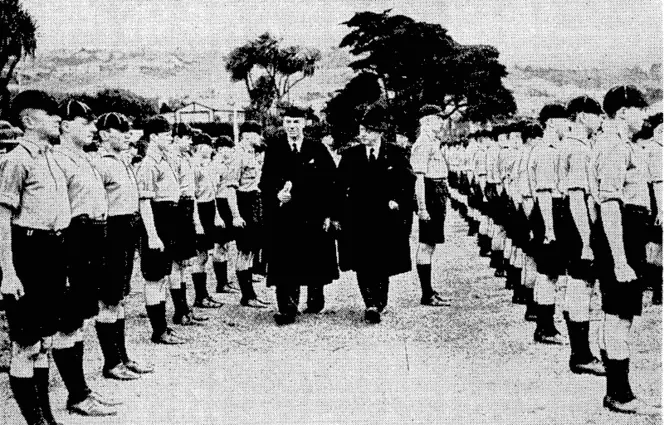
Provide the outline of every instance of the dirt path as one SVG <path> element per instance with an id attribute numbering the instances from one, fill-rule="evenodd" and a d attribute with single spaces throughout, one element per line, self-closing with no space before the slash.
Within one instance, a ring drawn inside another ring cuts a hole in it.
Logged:
<path id="1" fill-rule="evenodd" d="M 661 423 L 656 419 L 612 414 L 601 407 L 605 381 L 601 378 L 573 375 L 567 371 L 567 348 L 541 346 L 532 343 L 533 324 L 522 321 L 524 306 L 513 306 L 501 280 L 494 278 L 486 259 L 480 258 L 460 219 L 453 213 L 448 221 L 448 242 L 437 250 L 435 267 L 438 288 L 455 298 L 454 306 L 447 308 L 426 308 L 419 306 L 419 289 L 414 272 L 392 280 L 388 310 L 381 325 L 370 326 L 363 324 L 361 299 L 353 275 L 347 275 L 326 289 L 328 300 L 326 314 L 304 317 L 295 325 L 278 329 L 272 322 L 272 312 L 240 308 L 235 297 L 227 297 L 227 302 L 206 327 L 182 330 L 195 341 L 185 346 L 168 347 L 147 344 L 148 320 L 138 318 L 142 297 L 136 293 L 130 298 L 129 348 L 135 358 L 155 363 L 157 373 L 127 384 L 100 378 L 101 355 L 91 327 L 87 334 L 86 368 L 91 386 L 103 394 L 111 394 L 125 402 L 118 417 L 97 420 L 69 415 L 63 409 L 66 394 L 56 370 L 52 369 L 53 407 L 62 424 L 507 424 L 640 424 Z M 661 308 L 648 306 L 636 323 L 631 376 L 635 392 L 655 404 L 661 397 Z M 0 376 L 1 424 L 23 424 L 9 392 L 7 374 Z M 273 299 L 272 291 L 256 285 L 266 298 Z"/>

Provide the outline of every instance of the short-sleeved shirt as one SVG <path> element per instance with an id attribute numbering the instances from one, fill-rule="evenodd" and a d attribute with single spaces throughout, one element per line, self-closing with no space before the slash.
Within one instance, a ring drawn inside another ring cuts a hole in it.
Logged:
<path id="1" fill-rule="evenodd" d="M 411 151 L 411 165 L 415 174 L 423 174 L 428 178 L 446 178 L 448 175 L 449 168 L 445 157 L 441 148 L 441 141 L 434 137 L 425 135 L 421 135 L 414 144 Z"/>
<path id="2" fill-rule="evenodd" d="M 0 203 L 12 210 L 12 224 L 23 227 L 44 230 L 63 230 L 69 225 L 71 218 L 71 212 L 65 175 L 56 162 L 51 147 L 47 142 L 20 137 L 17 141 L 18 146 L 8 153 L 0 156 Z"/>
<path id="3" fill-rule="evenodd" d="M 603 123 L 603 131 L 598 137 L 596 161 L 596 174 L 598 179 L 599 195 L 599 201 L 604 202 L 612 200 L 620 201 L 625 204 L 640 206 L 649 208 L 650 202 L 648 187 L 648 168 L 646 152 L 636 144 L 629 141 L 629 136 L 624 128 L 618 123 L 613 121 Z"/>
<path id="4" fill-rule="evenodd" d="M 492 141 L 489 145 L 486 152 L 486 163 L 487 179 L 487 183 L 501 183 L 500 173 L 499 166 L 499 156 L 501 148 L 497 142 Z"/>
<path id="5" fill-rule="evenodd" d="M 587 194 L 591 194 L 591 184 L 592 176 L 591 172 L 592 164 L 592 150 L 590 141 L 582 135 L 573 134 L 566 137 L 563 143 L 564 147 L 559 166 L 561 181 L 561 188 L 564 192 L 568 192 L 572 190 L 582 190 Z"/>
<path id="6" fill-rule="evenodd" d="M 528 170 L 528 166 L 534 147 L 538 142 L 531 142 L 522 145 L 518 153 L 519 157 L 516 166 L 515 164 L 516 172 L 516 183 L 518 187 L 518 193 L 523 197 L 532 197 L 533 192 L 530 185 Z"/>
<path id="7" fill-rule="evenodd" d="M 54 156 L 58 165 L 62 170 L 67 180 L 67 185 L 72 217 L 86 215 L 92 219 L 105 219 L 108 214 L 108 204 L 106 191 L 100 174 L 92 164 L 92 160 L 87 153 L 65 145 L 59 145 L 54 148 Z"/>
<path id="8" fill-rule="evenodd" d="M 553 139 L 554 135 L 547 135 L 545 132 L 545 136 L 536 144 L 531 153 L 528 165 L 528 178 L 533 197 L 535 197 L 537 192 L 550 191 L 553 197 L 562 197 L 562 193 L 559 185 L 560 181 L 559 176 L 559 156 L 562 153 Z"/>
<path id="9" fill-rule="evenodd" d="M 478 147 L 477 141 L 470 141 L 465 149 L 464 156 L 464 171 L 472 171 L 474 167 L 473 160 L 474 154 Z"/>
<path id="10" fill-rule="evenodd" d="M 515 177 L 516 172 L 515 168 L 518 157 L 518 149 L 506 146 L 501 148 L 499 152 L 498 163 L 499 176 L 501 180 L 506 181 L 512 181 Z"/>
<path id="11" fill-rule="evenodd" d="M 201 163 L 195 165 L 194 170 L 196 193 L 195 191 L 196 201 L 199 203 L 214 201 L 216 194 L 219 177 L 212 161 L 209 162 Z"/>
<path id="12" fill-rule="evenodd" d="M 264 154 L 255 152 L 251 147 L 240 146 L 237 151 L 238 183 L 238 191 L 247 192 L 260 191 L 258 187 L 261 177 Z"/>
<path id="13" fill-rule="evenodd" d="M 109 216 L 131 215 L 139 211 L 139 203 L 138 186 L 136 178 L 132 169 L 121 156 L 107 150 L 103 150 L 98 159 L 93 162 L 100 174 L 107 194 L 109 209 Z"/>
<path id="14" fill-rule="evenodd" d="M 138 166 L 136 174 L 139 192 L 139 199 L 150 199 L 156 202 L 178 202 L 180 198 L 180 185 L 175 171 L 162 152 L 152 151 L 147 154 Z"/>
<path id="15" fill-rule="evenodd" d="M 228 198 L 230 191 L 237 190 L 239 179 L 239 168 L 237 164 L 237 159 L 235 155 L 227 162 L 220 160 L 213 161 L 213 166 L 216 170 L 217 180 L 216 198 Z"/>
<path id="16" fill-rule="evenodd" d="M 648 179 L 649 183 L 660 183 L 663 181 L 662 174 L 662 155 L 663 151 L 662 146 L 662 140 L 656 140 L 654 137 L 644 142 L 643 148 L 644 148 L 646 155 L 648 167 Z"/>
<path id="17" fill-rule="evenodd" d="M 474 174 L 477 176 L 487 176 L 487 146 L 483 144 L 480 144 L 475 151 L 473 157 L 473 164 Z"/>
<path id="18" fill-rule="evenodd" d="M 195 197 L 195 184 L 194 167 L 192 163 L 192 157 L 188 154 L 179 152 L 166 157 L 177 174 L 180 187 L 180 197 L 192 199 Z"/>

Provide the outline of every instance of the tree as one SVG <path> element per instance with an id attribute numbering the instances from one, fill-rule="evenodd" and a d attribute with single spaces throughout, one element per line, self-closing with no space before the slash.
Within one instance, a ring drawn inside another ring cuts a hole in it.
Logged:
<path id="1" fill-rule="evenodd" d="M 34 56 L 37 44 L 36 39 L 36 33 L 37 27 L 35 22 L 30 15 L 24 8 L 19 0 L 2 0 L 0 3 L 0 109 L 5 116 L 7 114 L 10 97 L 8 86 L 13 77 L 14 71 L 19 61 L 27 55 Z"/>
<path id="2" fill-rule="evenodd" d="M 356 119 L 370 101 L 380 99 L 386 103 L 398 132 L 413 137 L 417 126 L 417 111 L 425 104 L 436 104 L 445 110 L 446 117 L 459 112 L 465 120 L 485 121 L 498 117 L 512 115 L 516 110 L 516 104 L 511 92 L 503 86 L 502 80 L 507 74 L 505 67 L 498 61 L 499 53 L 493 46 L 468 46 L 459 44 L 447 34 L 447 30 L 439 25 L 416 21 L 407 16 L 390 14 L 390 9 L 381 13 L 367 12 L 356 13 L 349 21 L 343 23 L 352 30 L 341 41 L 340 48 L 350 48 L 350 53 L 359 58 L 348 65 L 356 72 L 356 76 L 328 102 L 325 111 L 331 125 L 335 127 L 343 123 L 344 129 L 333 129 L 333 133 L 351 134 L 350 128 L 356 123 L 348 122 L 348 118 Z M 368 85 L 368 79 L 376 81 Z M 361 80 L 367 84 L 358 84 Z"/>
<path id="3" fill-rule="evenodd" d="M 293 87 L 308 77 L 312 76 L 321 57 L 320 50 L 298 46 L 280 47 L 281 40 L 275 38 L 268 33 L 264 33 L 256 39 L 232 50 L 225 60 L 225 69 L 231 73 L 231 82 L 244 82 L 251 100 L 252 108 L 264 111 L 269 110 L 275 102 L 285 100 Z"/>

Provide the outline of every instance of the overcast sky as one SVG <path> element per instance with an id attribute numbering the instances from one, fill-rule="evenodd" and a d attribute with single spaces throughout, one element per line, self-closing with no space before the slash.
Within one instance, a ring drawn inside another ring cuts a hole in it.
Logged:
<path id="1" fill-rule="evenodd" d="M 162 49 L 176 48 L 201 50 L 215 48 L 226 51 L 267 30 L 291 43 L 310 45 L 323 49 L 338 44 L 348 29 L 340 23 L 350 18 L 357 11 L 370 10 L 378 12 L 390 8 L 396 13 L 444 26 L 453 38 L 464 44 L 491 44 L 498 48 L 505 63 L 573 68 L 577 67 L 646 65 L 662 61 L 662 0 L 656 0 L 428 0 L 371 1 L 367 0 L 329 0 L 320 2 L 300 0 L 245 0 L 227 1 L 217 0 L 23 0 L 24 5 L 38 22 L 38 49 L 93 47 L 135 50 L 143 47 Z"/>

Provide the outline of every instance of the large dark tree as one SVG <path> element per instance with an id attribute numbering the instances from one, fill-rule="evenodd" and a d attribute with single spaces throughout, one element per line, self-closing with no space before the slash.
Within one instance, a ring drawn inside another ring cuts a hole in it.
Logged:
<path id="1" fill-rule="evenodd" d="M 10 94 L 7 86 L 14 76 L 14 71 L 19 61 L 27 55 L 34 55 L 36 48 L 36 24 L 30 15 L 23 7 L 22 3 L 18 0 L 0 0 L 0 112 L 4 115 L 6 115 L 10 99 Z"/>
<path id="2" fill-rule="evenodd" d="M 388 104 L 394 125 L 399 132 L 413 136 L 417 125 L 416 112 L 426 103 L 440 105 L 448 116 L 456 112 L 466 120 L 485 121 L 498 117 L 513 115 L 517 108 L 512 93 L 503 86 L 502 80 L 507 74 L 505 67 L 498 61 L 499 53 L 493 46 L 468 46 L 459 44 L 448 35 L 447 30 L 439 25 L 416 21 L 404 15 L 391 15 L 388 10 L 382 13 L 366 12 L 357 13 L 345 23 L 351 30 L 340 43 L 341 48 L 349 48 L 351 53 L 358 58 L 349 65 L 357 75 L 328 102 L 325 111 L 334 133 L 343 137 L 353 133 L 357 120 L 367 104 L 380 99 Z"/>
<path id="3" fill-rule="evenodd" d="M 232 50 L 225 60 L 226 70 L 230 72 L 232 81 L 245 83 L 252 104 L 252 108 L 261 111 L 266 111 L 272 107 L 275 102 L 279 102 L 285 99 L 293 87 L 306 78 L 314 74 L 317 62 L 322 58 L 319 50 L 300 46 L 281 47 L 281 40 L 276 39 L 268 33 L 264 33 L 256 39 Z"/>

